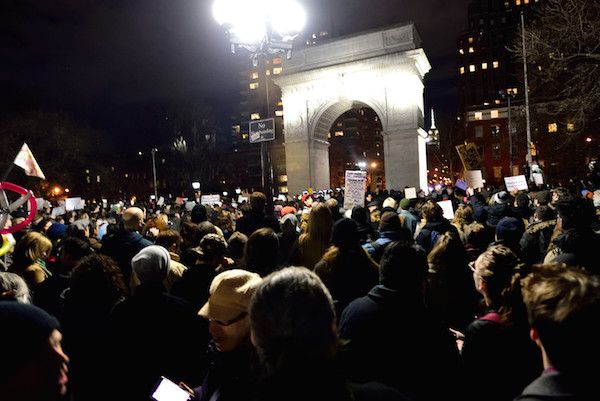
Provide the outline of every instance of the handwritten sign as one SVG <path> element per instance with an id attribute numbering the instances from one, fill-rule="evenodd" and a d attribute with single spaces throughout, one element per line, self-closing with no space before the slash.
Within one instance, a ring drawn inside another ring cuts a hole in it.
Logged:
<path id="1" fill-rule="evenodd" d="M 468 187 L 467 183 L 464 181 L 460 179 L 457 179 L 456 183 L 456 187 L 466 191 Z"/>
<path id="2" fill-rule="evenodd" d="M 527 190 L 529 189 L 525 175 L 517 175 L 519 176 L 505 177 L 504 178 L 506 188 L 510 193 L 510 191 L 519 190 Z"/>
<path id="3" fill-rule="evenodd" d="M 343 208 L 349 210 L 357 205 L 364 206 L 366 178 L 366 171 L 352 170 L 347 170 L 345 173 L 345 185 L 346 187 Z"/>
<path id="4" fill-rule="evenodd" d="M 201 198 L 201 204 L 206 205 L 212 206 L 216 204 L 217 205 L 221 206 L 220 195 L 216 194 L 218 195 L 202 195 Z"/>
<path id="5" fill-rule="evenodd" d="M 473 143 L 467 143 L 455 147 L 464 166 L 465 170 L 483 170 L 483 163 L 476 145 Z"/>
<path id="6" fill-rule="evenodd" d="M 466 183 L 469 188 L 482 188 L 484 187 L 481 170 L 470 170 L 464 172 L 465 180 Z"/>
<path id="7" fill-rule="evenodd" d="M 405 188 L 404 190 L 405 196 L 405 198 L 410 199 L 416 199 L 417 197 L 416 187 L 411 187 L 409 188 Z"/>

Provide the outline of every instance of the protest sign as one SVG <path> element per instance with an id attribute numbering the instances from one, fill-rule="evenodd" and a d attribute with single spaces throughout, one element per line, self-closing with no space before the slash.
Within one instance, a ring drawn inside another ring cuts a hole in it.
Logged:
<path id="1" fill-rule="evenodd" d="M 505 177 L 504 178 L 504 179 L 507 191 L 511 192 L 515 190 L 527 190 L 529 189 L 525 175 L 517 175 L 519 176 Z"/>
<path id="2" fill-rule="evenodd" d="M 483 181 L 482 174 L 481 170 L 469 170 L 471 171 L 466 171 L 464 172 L 465 180 L 466 183 L 469 188 L 483 188 L 484 186 Z"/>
<path id="3" fill-rule="evenodd" d="M 468 186 L 465 181 L 458 179 L 457 178 L 456 184 L 455 182 L 456 187 L 466 191 L 468 187 Z"/>
<path id="4" fill-rule="evenodd" d="M 72 197 L 74 198 L 69 198 L 65 199 L 65 210 L 68 211 L 79 210 L 83 209 L 82 203 L 82 199 L 79 197 Z M 83 205 L 85 205 L 85 201 L 83 201 Z"/>
<path id="5" fill-rule="evenodd" d="M 483 163 L 476 145 L 473 142 L 465 144 L 459 145 L 455 147 L 464 166 L 465 170 L 483 170 Z"/>
<path id="6" fill-rule="evenodd" d="M 366 178 L 366 171 L 352 170 L 347 170 L 345 173 L 345 184 L 346 190 L 345 192 L 343 208 L 350 211 L 355 205 L 364 206 Z"/>
<path id="7" fill-rule="evenodd" d="M 222 204 L 220 200 L 220 196 L 221 195 L 218 194 L 214 195 L 202 195 L 201 198 L 201 204 L 206 205 L 208 205 L 212 207 L 216 204 L 216 205 L 221 206 Z"/>
<path id="8" fill-rule="evenodd" d="M 416 189 L 415 187 L 411 187 L 409 188 L 405 188 L 404 191 L 405 194 L 405 198 L 409 199 L 413 199 L 417 198 L 417 194 Z"/>
<path id="9" fill-rule="evenodd" d="M 452 202 L 451 200 L 444 200 L 446 201 L 441 201 L 436 203 L 442 208 L 443 212 L 443 217 L 451 221 L 454 217 L 454 212 Z"/>

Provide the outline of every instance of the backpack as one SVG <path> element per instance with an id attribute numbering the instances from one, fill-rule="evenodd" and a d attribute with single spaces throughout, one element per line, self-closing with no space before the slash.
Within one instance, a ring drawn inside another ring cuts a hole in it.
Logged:
<path id="1" fill-rule="evenodd" d="M 430 249 L 433 249 L 435 245 L 439 239 L 442 234 L 440 231 L 435 230 L 431 230 L 430 235 Z"/>

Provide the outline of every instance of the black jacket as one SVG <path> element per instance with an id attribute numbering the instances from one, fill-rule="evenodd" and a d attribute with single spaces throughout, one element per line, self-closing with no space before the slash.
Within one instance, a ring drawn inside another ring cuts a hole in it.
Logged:
<path id="1" fill-rule="evenodd" d="M 142 249 L 153 244 L 152 242 L 146 239 L 140 234 L 137 232 L 122 229 L 113 234 L 103 236 L 101 252 L 106 255 L 112 257 L 120 267 L 123 274 L 126 285 L 128 285 L 132 273 L 131 262 L 132 258 Z"/>
<path id="2" fill-rule="evenodd" d="M 546 254 L 557 220 L 549 220 L 547 221 L 541 221 L 531 224 L 526 230 L 519 243 L 522 253 L 522 261 L 529 264 L 542 263 Z"/>
<path id="3" fill-rule="evenodd" d="M 427 222 L 421 230 L 415 239 L 417 244 L 423 247 L 428 254 L 435 244 L 432 244 L 432 232 L 436 232 L 436 237 L 444 233 L 449 231 L 455 233 L 458 237 L 459 235 L 457 228 L 450 223 L 447 219 L 443 218 L 442 220 L 438 221 Z"/>

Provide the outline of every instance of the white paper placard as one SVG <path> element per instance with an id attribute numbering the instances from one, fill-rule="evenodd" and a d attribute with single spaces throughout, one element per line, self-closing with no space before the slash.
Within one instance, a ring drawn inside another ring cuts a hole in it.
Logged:
<path id="1" fill-rule="evenodd" d="M 366 171 L 352 170 L 347 170 L 345 173 L 345 180 L 346 192 L 345 192 L 343 208 L 349 210 L 358 205 L 364 207 L 366 176 Z"/>
<path id="2" fill-rule="evenodd" d="M 525 175 L 517 175 L 519 176 L 505 177 L 504 178 L 504 179 L 507 191 L 511 192 L 515 190 L 527 190 L 529 189 Z"/>
<path id="3" fill-rule="evenodd" d="M 165 201 L 165 198 L 162 196 L 160 196 L 158 201 L 157 202 L 157 206 L 161 206 L 164 205 Z"/>
<path id="4" fill-rule="evenodd" d="M 539 173 L 534 173 L 532 174 L 535 184 L 538 185 L 542 185 L 544 184 L 543 175 Z"/>
<path id="5" fill-rule="evenodd" d="M 416 187 L 411 187 L 409 188 L 405 188 L 404 190 L 405 198 L 410 199 L 416 199 L 417 197 Z"/>
<path id="6" fill-rule="evenodd" d="M 72 198 L 67 198 L 65 201 L 65 210 L 68 211 L 78 210 L 82 209 L 81 204 L 81 200 L 83 200 L 79 197 L 74 197 Z"/>
<path id="7" fill-rule="evenodd" d="M 446 201 L 441 201 L 436 203 L 442 208 L 443 212 L 443 217 L 451 221 L 454 217 L 454 212 L 452 202 L 451 200 L 444 200 Z"/>
<path id="8" fill-rule="evenodd" d="M 484 186 L 483 181 L 482 174 L 481 170 L 469 170 L 464 172 L 465 180 L 466 183 L 469 188 L 483 188 Z"/>
<path id="9" fill-rule="evenodd" d="M 201 204 L 206 205 L 212 206 L 216 204 L 220 206 L 221 206 L 220 195 L 216 194 L 218 195 L 202 195 L 201 198 Z"/>
<path id="10" fill-rule="evenodd" d="M 52 219 L 55 219 L 56 217 L 66 213 L 66 211 L 64 207 L 63 206 L 59 206 L 52 209 L 51 215 Z"/>
<path id="11" fill-rule="evenodd" d="M 36 202 L 37 208 L 38 211 L 44 209 L 45 203 L 45 202 L 44 198 L 36 198 Z"/>

